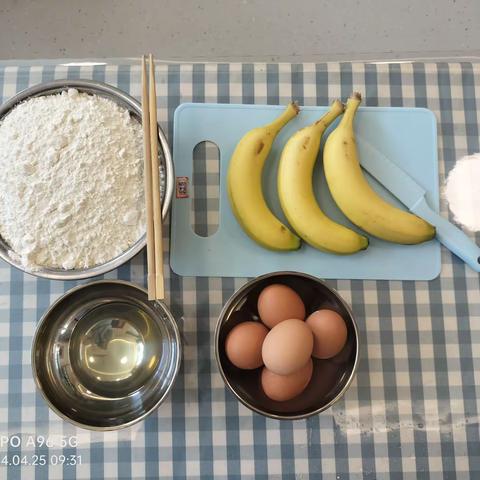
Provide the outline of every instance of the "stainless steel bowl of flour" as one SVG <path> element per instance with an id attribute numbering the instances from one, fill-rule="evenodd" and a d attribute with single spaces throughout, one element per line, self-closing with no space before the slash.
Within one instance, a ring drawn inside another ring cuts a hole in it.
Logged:
<path id="1" fill-rule="evenodd" d="M 42 317 L 35 334 L 32 346 L 32 370 L 36 384 L 51 409 L 64 419 L 80 427 L 96 430 L 114 430 L 129 426 L 143 419 L 164 401 L 173 385 L 180 367 L 182 349 L 179 331 L 174 318 L 165 305 L 161 301 L 149 302 L 146 291 L 130 283 L 119 281 L 97 281 L 71 289 L 55 302 Z"/>
<path id="2" fill-rule="evenodd" d="M 128 117 L 137 121 L 141 124 L 141 106 L 139 102 L 124 92 L 112 86 L 99 82 L 87 80 L 58 80 L 31 87 L 19 93 L 0 106 L 0 126 L 7 121 L 7 117 L 17 106 L 21 106 L 31 99 L 64 93 L 64 95 L 77 91 L 81 94 L 87 94 L 93 98 L 107 99 L 113 102 L 119 107 L 128 112 Z M 68 268 L 68 260 L 60 268 L 38 265 L 32 268 L 10 254 L 13 249 L 3 237 L 0 230 L 0 258 L 23 271 L 44 278 L 63 280 L 76 280 L 88 278 L 103 274 L 125 263 L 138 253 L 146 245 L 146 237 L 144 232 L 131 244 L 114 255 L 86 267 L 78 267 Z M 158 130 L 159 142 L 160 177 L 162 194 L 162 215 L 165 220 L 170 208 L 174 185 L 174 170 L 170 150 L 164 133 L 159 126 Z M 27 179 L 33 174 L 44 173 L 40 166 L 26 164 L 21 173 Z M 52 222 L 52 218 L 61 222 L 63 213 L 55 210 L 50 218 L 49 213 L 43 214 L 46 221 Z M 10 183 L 18 194 L 21 203 L 22 185 Z M 88 184 L 96 174 L 96 168 L 92 168 L 90 173 L 85 180 Z M 83 193 L 85 202 L 92 201 L 88 196 L 88 185 Z M 68 199 L 74 199 L 77 192 L 73 191 L 66 195 L 66 204 Z M 77 122 L 76 116 L 81 117 L 75 114 L 64 121 Z M 29 150 L 28 138 L 21 147 Z M 122 154 L 120 146 L 113 142 L 112 148 L 117 148 Z M 125 215 L 125 221 L 128 225 L 130 212 Z M 81 205 L 76 207 L 79 212 L 84 211 Z M 105 189 L 114 188 L 106 182 Z M 88 138 L 83 140 L 83 144 L 88 146 Z M 67 235 L 75 235 L 76 231 L 69 231 Z M 49 170 L 56 166 L 50 161 Z M 29 242 L 28 234 L 22 241 Z M 61 208 L 67 209 L 62 203 Z M 107 231 L 104 238 L 108 238 Z M 61 137 L 58 142 L 63 142 Z"/>

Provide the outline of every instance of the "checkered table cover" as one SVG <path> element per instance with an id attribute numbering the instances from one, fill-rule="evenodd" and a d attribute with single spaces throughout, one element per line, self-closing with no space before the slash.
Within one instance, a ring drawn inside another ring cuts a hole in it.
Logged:
<path id="1" fill-rule="evenodd" d="M 168 400 L 142 423 L 121 432 L 97 433 L 75 428 L 52 413 L 35 389 L 31 371 L 30 348 L 37 321 L 52 301 L 77 283 L 35 279 L 0 261 L 0 479 L 174 478 L 203 479 L 361 479 L 480 479 L 479 401 L 480 387 L 480 277 L 447 251 L 442 250 L 442 275 L 431 282 L 369 281 L 328 281 L 352 306 L 359 324 L 361 345 L 358 373 L 344 398 L 328 411 L 303 421 L 283 422 L 264 418 L 243 407 L 224 386 L 214 360 L 213 329 L 222 305 L 246 278 L 181 278 L 167 269 L 167 302 L 180 326 L 184 342 L 184 356 L 181 371 Z M 158 119 L 171 141 L 173 112 L 181 102 L 214 102 L 286 104 L 292 97 L 302 105 L 325 105 L 337 97 L 346 98 L 353 89 L 363 92 L 366 105 L 425 107 L 433 110 L 438 121 L 440 184 L 460 156 L 479 151 L 480 63 L 381 63 L 261 64 L 161 64 L 157 65 Z M 140 67 L 122 63 L 76 66 L 56 64 L 0 66 L 0 93 L 2 102 L 27 86 L 59 78 L 91 78 L 116 85 L 138 98 L 140 94 Z M 205 213 L 219 203 L 207 202 L 208 190 L 197 184 L 194 218 L 195 227 L 207 234 L 216 217 Z M 145 252 L 104 278 L 122 278 L 145 286 Z M 16 455 L 46 455 L 46 466 L 5 466 Z M 81 465 L 53 465 L 60 455 L 81 455 Z M 77 436 L 77 447 L 59 447 L 61 436 Z M 20 448 L 7 443 L 16 435 L 23 439 Z M 208 181 L 208 171 L 198 172 L 199 181 Z M 53 446 L 42 445 L 42 437 L 49 438 Z M 448 215 L 444 201 L 441 213 Z"/>

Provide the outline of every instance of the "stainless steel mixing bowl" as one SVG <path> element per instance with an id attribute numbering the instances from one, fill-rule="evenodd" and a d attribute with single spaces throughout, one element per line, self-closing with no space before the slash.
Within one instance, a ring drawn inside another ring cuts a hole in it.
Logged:
<path id="1" fill-rule="evenodd" d="M 41 319 L 34 336 L 32 348 L 32 366 L 35 382 L 50 407 L 61 417 L 80 427 L 96 430 L 112 430 L 126 427 L 140 421 L 160 405 L 170 390 L 178 373 L 181 361 L 181 342 L 177 325 L 172 315 L 162 302 L 149 302 L 145 290 L 127 282 L 119 281 L 99 281 L 77 287 L 67 292 L 51 306 Z"/>
<path id="2" fill-rule="evenodd" d="M 330 407 L 344 395 L 353 379 L 358 364 L 359 339 L 357 326 L 351 309 L 338 293 L 318 278 L 298 272 L 274 272 L 255 278 L 236 291 L 224 306 L 217 323 L 215 334 L 215 351 L 217 363 L 225 384 L 242 403 L 253 411 L 272 418 L 284 420 L 302 419 L 319 413 Z M 297 292 L 305 304 L 307 315 L 321 308 L 327 308 L 338 312 L 346 322 L 348 334 L 346 345 L 339 354 L 328 360 L 313 359 L 314 367 L 312 379 L 306 389 L 296 398 L 283 402 L 274 401 L 268 398 L 262 390 L 260 380 L 261 368 L 251 371 L 242 370 L 234 366 L 228 359 L 225 352 L 225 340 L 229 332 L 241 322 L 250 320 L 259 321 L 257 306 L 258 296 L 265 287 L 277 283 L 287 285 Z"/>
<path id="3" fill-rule="evenodd" d="M 18 104 L 33 97 L 55 94 L 70 88 L 74 88 L 81 92 L 92 94 L 107 98 L 130 111 L 131 115 L 141 123 L 141 104 L 132 97 L 119 89 L 104 83 L 88 80 L 66 80 L 53 81 L 36 85 L 19 93 L 0 106 L 0 121 Z M 120 266 L 137 254 L 146 245 L 146 237 L 144 234 L 136 243 L 116 257 L 106 262 L 87 269 L 78 269 L 66 270 L 46 267 L 35 270 L 27 269 L 9 255 L 10 246 L 0 237 L 0 257 L 13 266 L 23 271 L 40 277 L 59 280 L 76 280 L 89 278 L 103 274 Z M 158 126 L 159 146 L 159 156 L 162 184 L 162 216 L 164 220 L 169 213 L 174 187 L 174 169 L 170 150 L 165 136 L 162 130 Z"/>

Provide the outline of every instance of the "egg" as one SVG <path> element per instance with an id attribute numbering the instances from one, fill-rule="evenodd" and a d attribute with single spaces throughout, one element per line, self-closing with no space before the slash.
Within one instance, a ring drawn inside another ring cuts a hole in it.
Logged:
<path id="1" fill-rule="evenodd" d="M 304 366 L 300 370 L 288 375 L 280 375 L 276 374 L 264 367 L 261 376 L 261 384 L 265 393 L 270 399 L 281 402 L 289 400 L 297 396 L 304 391 L 311 379 L 313 370 L 313 363 L 311 357 Z"/>
<path id="2" fill-rule="evenodd" d="M 262 354 L 262 345 L 269 330 L 264 325 L 259 322 L 250 321 L 246 321 L 239 324 L 232 329 L 227 336 L 225 343 L 225 352 L 229 360 L 238 368 L 250 370 L 258 368 L 263 365 Z"/>
<path id="3" fill-rule="evenodd" d="M 347 338 L 347 328 L 344 320 L 337 312 L 327 309 L 322 309 L 312 313 L 307 319 L 306 323 L 310 328 L 313 333 L 314 341 L 313 352 L 313 356 L 320 359 L 328 359 L 338 354 L 344 348 Z"/>
<path id="4" fill-rule="evenodd" d="M 282 284 L 272 284 L 263 289 L 258 298 L 257 305 L 259 315 L 261 320 L 267 327 L 272 328 L 276 325 L 285 320 L 294 318 L 304 320 L 306 315 L 304 303 L 298 294 L 294 290 L 287 286 Z"/>
<path id="5" fill-rule="evenodd" d="M 312 353 L 313 345 L 313 337 L 312 332 L 303 320 L 295 319 L 287 319 L 273 327 L 268 333 L 263 343 L 262 350 L 263 361 L 266 367 L 271 371 L 279 375 L 288 375 L 301 369 L 309 360 Z"/>

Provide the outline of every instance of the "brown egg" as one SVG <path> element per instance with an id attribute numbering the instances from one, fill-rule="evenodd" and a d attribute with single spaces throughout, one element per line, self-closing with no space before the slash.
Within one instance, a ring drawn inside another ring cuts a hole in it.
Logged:
<path id="1" fill-rule="evenodd" d="M 297 371 L 304 367 L 312 354 L 313 344 L 313 336 L 310 329 L 303 320 L 293 319 L 287 319 L 275 326 L 267 335 L 263 343 L 262 350 L 262 355 L 265 366 L 271 371 L 279 375 L 288 375 Z"/>
<path id="2" fill-rule="evenodd" d="M 259 296 L 257 304 L 259 316 L 262 321 L 267 327 L 272 328 L 279 323 L 285 320 L 293 318 L 303 320 L 305 319 L 305 307 L 301 298 L 295 291 L 286 285 L 278 284 L 272 284 L 263 289 Z"/>
<path id="3" fill-rule="evenodd" d="M 289 400 L 297 396 L 304 391 L 312 376 L 313 368 L 313 363 L 311 358 L 307 361 L 306 365 L 299 370 L 289 375 L 278 375 L 272 372 L 265 367 L 262 369 L 261 380 L 262 387 L 265 393 L 270 399 L 281 402 Z"/>
<path id="4" fill-rule="evenodd" d="M 262 344 L 268 332 L 267 328 L 259 322 L 247 321 L 239 324 L 232 329 L 227 336 L 225 343 L 225 351 L 228 358 L 236 367 L 249 370 L 258 368 L 263 365 L 262 354 Z"/>
<path id="5" fill-rule="evenodd" d="M 343 348 L 347 339 L 347 328 L 344 320 L 339 314 L 331 310 L 326 309 L 322 309 L 312 313 L 307 319 L 306 323 L 311 329 L 313 333 L 314 339 L 313 356 L 320 359 L 328 359 L 338 354 Z"/>

